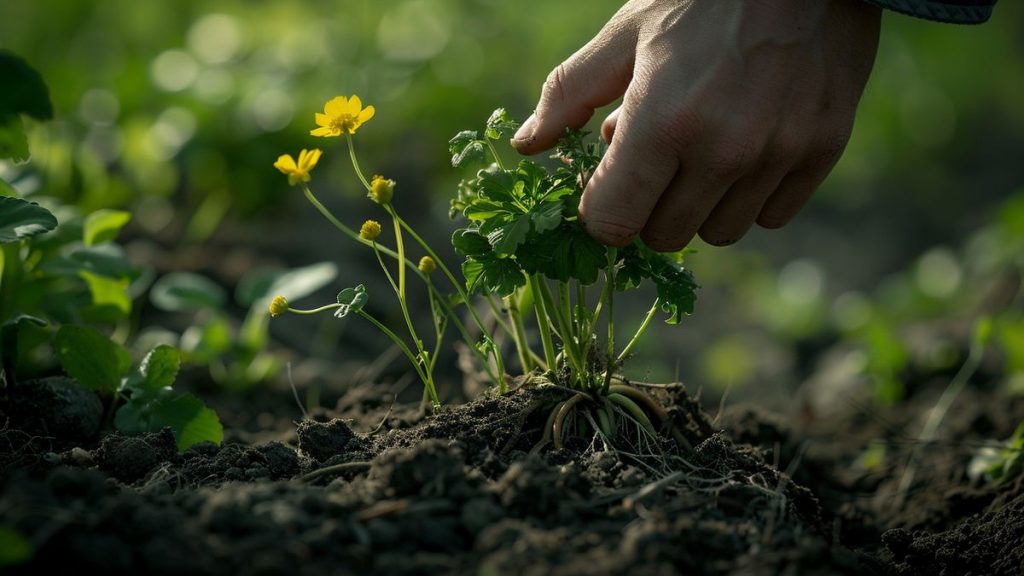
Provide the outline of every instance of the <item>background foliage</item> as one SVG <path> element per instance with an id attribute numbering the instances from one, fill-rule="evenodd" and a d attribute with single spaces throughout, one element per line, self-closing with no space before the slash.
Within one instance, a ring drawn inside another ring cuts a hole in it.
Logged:
<path id="1" fill-rule="evenodd" d="M 266 266 L 292 267 L 327 260 L 341 263 L 340 284 L 355 284 L 372 265 L 338 252 L 337 243 L 322 241 L 329 231 L 270 166 L 278 154 L 308 145 L 313 112 L 333 95 L 357 93 L 378 108 L 377 118 L 360 132 L 359 146 L 366 165 L 397 180 L 407 214 L 422 213 L 437 240 L 444 240 L 455 226 L 446 220 L 447 202 L 460 176 L 448 166 L 447 139 L 459 129 L 476 125 L 499 105 L 521 120 L 530 112 L 546 73 L 594 34 L 621 2 L 606 0 L 513 3 L 494 0 L 298 1 L 187 0 L 160 2 L 38 0 L 0 3 L 0 48 L 14 51 L 39 70 L 51 88 L 56 120 L 30 128 L 32 160 L 24 165 L 0 164 L 0 174 L 29 199 L 56 198 L 87 213 L 98 208 L 128 209 L 133 215 L 126 242 L 130 257 L 163 273 L 200 272 L 231 288 L 248 272 Z M 809 208 L 783 232 L 756 231 L 728 250 L 703 247 L 689 261 L 702 287 L 695 317 L 650 339 L 634 365 L 639 375 L 661 380 L 676 375 L 696 385 L 795 384 L 809 373 L 805 358 L 822 343 L 845 337 L 856 351 L 886 351 L 852 359 L 848 373 L 894 379 L 906 362 L 904 319 L 971 317 L 987 284 L 974 282 L 1012 259 L 997 257 L 1019 221 L 1024 182 L 1024 6 L 1008 0 L 1000 3 L 991 22 L 981 27 L 944 26 L 887 14 L 877 62 L 847 154 Z M 339 148 L 328 151 L 316 184 L 357 224 L 369 210 Z M 311 355 L 334 358 L 369 345 L 325 325 L 313 344 L 308 329 L 284 325 L 277 337 Z M 939 346 L 934 361 L 955 364 L 960 354 Z M 224 306 L 240 321 L 246 310 L 230 302 Z M 177 318 L 154 317 L 173 328 Z"/>

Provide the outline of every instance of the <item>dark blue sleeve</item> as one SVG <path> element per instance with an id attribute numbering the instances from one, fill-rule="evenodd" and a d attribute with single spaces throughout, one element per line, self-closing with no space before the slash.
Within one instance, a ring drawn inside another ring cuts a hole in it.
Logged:
<path id="1" fill-rule="evenodd" d="M 917 17 L 941 22 L 965 24 L 979 24 L 988 20 L 991 15 L 996 0 L 864 0 L 872 4 L 901 13 Z"/>

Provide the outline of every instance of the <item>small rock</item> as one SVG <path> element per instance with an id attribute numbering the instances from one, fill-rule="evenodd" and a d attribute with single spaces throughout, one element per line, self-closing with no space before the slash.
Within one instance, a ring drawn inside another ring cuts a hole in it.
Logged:
<path id="1" fill-rule="evenodd" d="M 344 451 L 354 437 L 354 433 L 346 423 L 339 419 L 333 419 L 327 422 L 320 422 L 305 420 L 299 423 L 297 428 L 298 446 L 300 451 L 311 458 L 319 462 L 323 462 Z"/>

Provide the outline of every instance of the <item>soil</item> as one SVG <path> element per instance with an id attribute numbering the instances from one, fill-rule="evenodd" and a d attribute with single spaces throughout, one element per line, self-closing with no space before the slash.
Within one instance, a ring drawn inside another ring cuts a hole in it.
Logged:
<path id="1" fill-rule="evenodd" d="M 900 504 L 897 488 L 914 442 L 908 442 L 936 398 L 927 389 L 891 411 L 851 402 L 843 412 L 824 416 L 805 409 L 785 417 L 738 404 L 710 417 L 683 385 L 644 389 L 666 406 L 672 421 L 694 448 L 687 450 L 668 439 L 645 444 L 625 439 L 614 449 L 580 426 L 561 449 L 535 449 L 551 407 L 568 396 L 562 389 L 525 380 L 505 397 L 489 394 L 427 414 L 416 405 L 395 405 L 387 388 L 366 385 L 343 396 L 336 407 L 292 423 L 290 392 L 271 393 L 237 406 L 288 406 L 269 419 L 228 414 L 228 438 L 222 446 L 200 444 L 179 455 L 170 431 L 131 437 L 101 430 L 103 404 L 60 378 L 25 382 L 5 393 L 0 434 L 0 525 L 30 539 L 36 551 L 27 563 L 7 568 L 6 574 L 35 574 L 70 566 L 84 574 L 618 574 L 936 574 L 1020 575 L 1024 564 L 1024 479 L 996 486 L 965 474 L 978 441 L 1009 436 L 1024 410 L 1024 399 L 1004 397 L 994 388 L 970 388 L 939 443 L 925 448 L 915 481 Z M 880 443 L 886 450 L 878 462 L 866 463 L 865 450 Z M 232 428 L 231 421 L 264 422 L 259 433 Z"/>

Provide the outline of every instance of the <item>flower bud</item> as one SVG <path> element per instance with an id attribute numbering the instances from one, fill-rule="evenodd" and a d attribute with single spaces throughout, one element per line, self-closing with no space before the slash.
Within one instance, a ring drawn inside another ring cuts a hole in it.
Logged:
<path id="1" fill-rule="evenodd" d="M 375 240 L 380 234 L 382 230 L 381 226 L 377 221 L 371 220 L 367 220 L 362 225 L 359 232 L 360 237 L 365 240 Z"/>
<path id="2" fill-rule="evenodd" d="M 281 295 L 276 295 L 269 304 L 269 312 L 272 317 L 278 316 L 287 312 L 289 307 L 289 303 L 285 297 Z"/>
<path id="3" fill-rule="evenodd" d="M 429 274 L 433 272 L 436 268 L 436 263 L 432 257 L 428 256 L 424 256 L 419 260 L 418 268 L 421 272 L 425 274 Z"/>
<path id="4" fill-rule="evenodd" d="M 371 189 L 368 195 L 375 203 L 382 205 L 390 204 L 393 194 L 395 183 L 393 180 L 384 178 L 383 176 L 375 175 L 371 182 Z"/>

